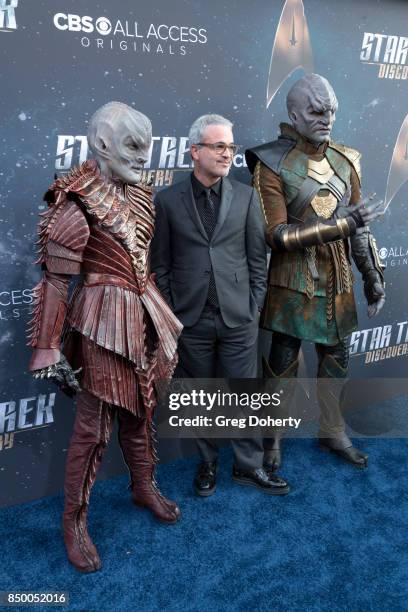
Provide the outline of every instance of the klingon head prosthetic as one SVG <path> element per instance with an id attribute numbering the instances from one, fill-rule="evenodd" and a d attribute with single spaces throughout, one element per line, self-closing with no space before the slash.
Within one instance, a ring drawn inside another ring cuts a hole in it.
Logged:
<path id="1" fill-rule="evenodd" d="M 110 102 L 98 109 L 93 115 L 90 120 L 88 132 L 88 140 L 89 146 L 100 167 L 102 174 L 109 178 L 129 184 L 135 184 L 140 181 L 144 164 L 148 161 L 149 150 L 152 140 L 152 129 L 150 120 L 143 114 L 120 102 Z"/>
<path id="2" fill-rule="evenodd" d="M 290 90 L 287 96 L 287 108 L 289 117 L 296 131 L 312 143 L 319 144 L 329 141 L 338 105 L 337 99 L 333 89 L 327 79 L 317 74 L 308 74 L 297 81 Z"/>

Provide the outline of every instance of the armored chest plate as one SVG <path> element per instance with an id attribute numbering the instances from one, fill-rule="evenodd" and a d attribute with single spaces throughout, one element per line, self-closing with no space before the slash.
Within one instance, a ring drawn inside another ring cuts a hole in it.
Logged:
<path id="1" fill-rule="evenodd" d="M 325 157 L 320 161 L 316 161 L 309 158 L 308 163 L 308 176 L 312 178 L 316 181 L 322 184 L 325 184 L 329 182 L 330 178 L 334 175 L 334 171 L 331 167 L 327 159 Z"/>

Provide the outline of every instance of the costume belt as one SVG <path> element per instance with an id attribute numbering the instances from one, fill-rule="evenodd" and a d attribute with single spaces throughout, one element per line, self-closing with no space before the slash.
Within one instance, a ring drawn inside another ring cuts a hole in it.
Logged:
<path id="1" fill-rule="evenodd" d="M 138 288 L 136 284 L 137 283 L 133 284 L 118 276 L 100 273 L 88 273 L 84 275 L 84 286 L 108 285 L 120 287 L 135 292 L 139 294 L 141 293 Z"/>

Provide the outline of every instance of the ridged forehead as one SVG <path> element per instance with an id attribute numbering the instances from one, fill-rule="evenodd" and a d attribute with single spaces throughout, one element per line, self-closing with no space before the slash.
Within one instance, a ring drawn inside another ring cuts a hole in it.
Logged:
<path id="1" fill-rule="evenodd" d="M 336 111 L 338 106 L 338 102 L 333 89 L 327 79 L 317 74 L 307 74 L 296 82 L 288 93 L 287 100 L 288 111 L 291 108 L 302 106 L 308 103 L 312 106 L 314 110 L 319 111 L 330 109 Z"/>
<path id="2" fill-rule="evenodd" d="M 146 115 L 121 102 L 110 102 L 98 109 L 90 119 L 88 134 L 90 140 L 94 139 L 97 133 L 105 132 L 108 134 L 116 133 L 116 136 L 124 137 L 128 135 L 140 142 L 140 144 L 150 142 L 152 134 L 151 122 Z"/>
<path id="3" fill-rule="evenodd" d="M 309 86 L 309 98 L 311 103 L 314 108 L 331 109 L 337 108 L 337 99 L 333 89 L 327 79 L 318 75 L 310 75 L 315 78 L 310 78 L 308 82 Z"/>

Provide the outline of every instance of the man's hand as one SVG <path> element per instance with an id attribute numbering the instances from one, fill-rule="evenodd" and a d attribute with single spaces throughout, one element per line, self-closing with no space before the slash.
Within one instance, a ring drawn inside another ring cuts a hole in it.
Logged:
<path id="1" fill-rule="evenodd" d="M 70 397 L 72 397 L 77 393 L 81 391 L 81 389 L 75 375 L 79 373 L 82 368 L 74 371 L 62 353 L 60 361 L 52 365 L 33 372 L 33 377 L 37 379 L 52 379 L 63 392 Z"/>

